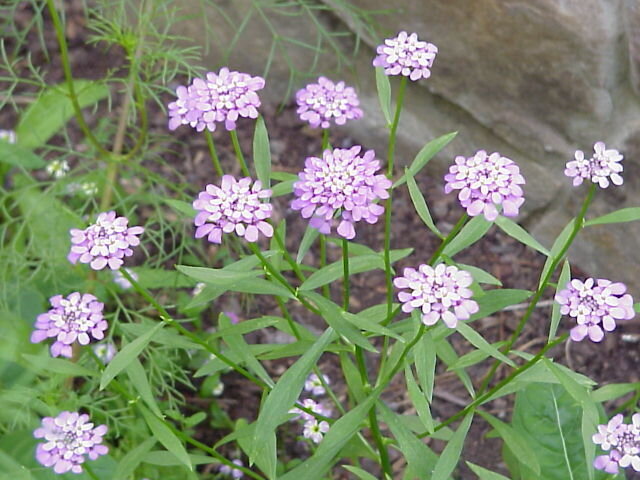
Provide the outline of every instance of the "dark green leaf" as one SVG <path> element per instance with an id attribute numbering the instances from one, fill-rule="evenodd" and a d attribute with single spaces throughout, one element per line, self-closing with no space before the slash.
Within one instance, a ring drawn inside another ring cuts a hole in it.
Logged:
<path id="1" fill-rule="evenodd" d="M 454 470 L 459 461 L 466 436 L 473 419 L 473 410 L 464 419 L 440 456 L 433 471 L 431 478 L 436 479 L 443 479 L 448 477 Z"/>
<path id="2" fill-rule="evenodd" d="M 411 401 L 415 408 L 419 418 L 428 432 L 434 432 L 434 427 L 433 420 L 426 394 L 421 390 L 414 377 L 411 368 L 407 365 L 405 368 L 405 379 L 407 387 L 407 392 Z"/>
<path id="3" fill-rule="evenodd" d="M 123 479 L 127 478 L 134 473 L 135 470 L 142 461 L 146 455 L 156 443 L 156 438 L 149 438 L 139 444 L 127 452 L 125 456 L 120 459 L 113 478 L 116 479 Z"/>
<path id="4" fill-rule="evenodd" d="M 184 465 L 193 470 L 190 458 L 184 446 L 180 440 L 165 423 L 142 405 L 138 405 L 139 408 L 146 422 L 156 439 Z"/>
<path id="5" fill-rule="evenodd" d="M 440 238 L 444 240 L 444 235 L 439 230 L 433 221 L 426 202 L 413 176 L 406 177 L 410 197 L 418 215 L 425 225 L 435 234 Z"/>
<path id="6" fill-rule="evenodd" d="M 142 399 L 152 411 L 156 415 L 160 417 L 163 416 L 157 404 L 145 371 L 141 363 L 137 357 L 134 357 L 126 368 L 127 375 L 128 375 L 132 385 L 139 394 Z"/>
<path id="7" fill-rule="evenodd" d="M 486 220 L 483 215 L 478 215 L 470 220 L 455 237 L 444 249 L 443 254 L 451 257 L 473 244 L 485 235 L 485 233 L 489 230 L 493 223 Z"/>
<path id="8" fill-rule="evenodd" d="M 494 358 L 510 366 L 515 368 L 516 364 L 490 344 L 476 331 L 468 325 L 463 322 L 458 322 L 456 329 L 464 338 L 481 351 Z"/>
<path id="9" fill-rule="evenodd" d="M 488 470 L 484 468 L 467 461 L 466 462 L 467 466 L 479 477 L 479 480 L 509 480 L 508 478 L 502 475 Z"/>

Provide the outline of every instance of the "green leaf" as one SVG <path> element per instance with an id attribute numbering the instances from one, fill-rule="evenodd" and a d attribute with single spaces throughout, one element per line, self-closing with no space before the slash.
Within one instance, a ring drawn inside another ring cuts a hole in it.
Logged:
<path id="1" fill-rule="evenodd" d="M 192 219 L 196 216 L 197 212 L 190 203 L 184 201 L 172 199 L 166 199 L 162 200 L 177 212 L 191 219 Z"/>
<path id="2" fill-rule="evenodd" d="M 478 216 L 474 217 L 467 223 L 450 243 L 443 249 L 443 254 L 451 257 L 473 244 L 485 235 L 493 223 L 486 220 L 482 214 Z"/>
<path id="3" fill-rule="evenodd" d="M 281 196 L 288 195 L 293 192 L 293 186 L 296 181 L 298 181 L 297 176 L 295 180 L 290 180 L 282 181 L 276 184 L 271 188 L 272 192 L 271 198 L 275 198 Z"/>
<path id="4" fill-rule="evenodd" d="M 463 322 L 458 322 L 456 329 L 462 336 L 479 350 L 496 359 L 512 367 L 516 367 L 515 363 L 490 344 L 477 332 L 468 325 Z"/>
<path id="5" fill-rule="evenodd" d="M 324 477 L 325 473 L 346 443 L 361 429 L 363 422 L 380 394 L 382 387 L 378 387 L 371 393 L 367 399 L 347 413 L 333 424 L 330 429 L 326 434 L 316 451 L 311 457 L 284 475 L 278 478 L 278 480 L 319 480 Z"/>
<path id="6" fill-rule="evenodd" d="M 388 127 L 392 124 L 390 109 L 391 107 L 391 88 L 389 78 L 384 72 L 384 67 L 375 67 L 376 81 L 376 85 L 380 106 Z"/>
<path id="7" fill-rule="evenodd" d="M 501 215 L 496 218 L 495 223 L 499 227 L 509 236 L 547 256 L 551 255 L 550 254 L 549 250 L 541 244 L 534 238 L 522 227 L 510 219 L 509 219 Z"/>
<path id="8" fill-rule="evenodd" d="M 143 287 L 148 289 L 155 288 L 172 288 L 191 287 L 195 286 L 196 281 L 177 271 L 167 270 L 159 268 L 137 267 L 129 269 L 138 276 L 137 282 Z"/>
<path id="9" fill-rule="evenodd" d="M 0 162 L 26 169 L 34 169 L 43 168 L 46 164 L 44 160 L 39 156 L 35 154 L 29 149 L 16 144 L 12 144 L 5 141 L 0 140 Z"/>
<path id="10" fill-rule="evenodd" d="M 473 320 L 483 318 L 503 309 L 508 306 L 514 305 L 523 302 L 531 296 L 532 292 L 527 290 L 513 289 L 493 289 L 485 292 L 482 296 L 475 298 L 479 306 L 479 311 L 470 318 Z"/>
<path id="11" fill-rule="evenodd" d="M 63 83 L 47 89 L 24 111 L 16 128 L 17 144 L 28 149 L 32 149 L 42 146 L 47 143 L 50 138 L 61 129 L 74 114 L 67 84 Z M 73 82 L 76 95 L 81 108 L 93 105 L 109 95 L 108 86 L 92 81 L 79 79 Z"/>
<path id="12" fill-rule="evenodd" d="M 342 465 L 342 469 L 343 468 L 357 476 L 359 480 L 378 480 L 378 479 L 369 473 L 364 470 L 360 468 L 348 465 Z"/>
<path id="13" fill-rule="evenodd" d="M 493 427 L 503 440 L 513 451 L 518 452 L 518 455 L 522 462 L 524 464 L 533 471 L 536 475 L 540 475 L 540 466 L 535 452 L 531 447 L 525 438 L 521 435 L 519 431 L 489 414 L 480 410 L 476 413 L 480 415 Z"/>
<path id="14" fill-rule="evenodd" d="M 350 324 L 344 321 L 343 310 L 333 302 L 320 295 L 313 292 L 303 292 L 304 296 L 312 301 L 318 308 L 321 312 L 324 319 L 336 332 L 353 344 L 373 353 L 377 353 L 377 351 L 369 342 L 367 338 Z"/>
<path id="15" fill-rule="evenodd" d="M 640 382 L 633 383 L 615 383 L 606 385 L 592 392 L 591 397 L 595 402 L 606 402 L 623 396 L 631 392 L 637 392 L 640 388 Z"/>
<path id="16" fill-rule="evenodd" d="M 435 139 L 426 144 L 418 153 L 409 167 L 405 170 L 405 174 L 393 184 L 392 188 L 395 188 L 403 184 L 411 178 L 411 179 L 439 152 L 455 138 L 458 132 L 451 132 Z"/>
<path id="17" fill-rule="evenodd" d="M 193 470 L 190 458 L 183 444 L 167 425 L 142 405 L 137 405 L 151 431 L 157 440 L 183 464 L 189 468 L 189 470 Z"/>
<path id="18" fill-rule="evenodd" d="M 466 461 L 467 466 L 479 477 L 479 480 L 511 480 L 506 477 L 502 475 L 488 470 L 484 468 L 474 464 L 468 461 Z"/>
<path id="19" fill-rule="evenodd" d="M 233 271 L 225 268 L 221 269 L 188 266 L 182 265 L 176 265 L 177 270 L 190 277 L 198 281 L 217 286 L 224 287 L 228 287 L 233 284 L 247 281 L 256 277 L 263 272 L 259 271 Z"/>
<path id="20" fill-rule="evenodd" d="M 551 267 L 551 265 L 554 261 L 564 246 L 570 235 L 573 229 L 575 222 L 575 217 L 569 221 L 560 234 L 554 242 L 550 251 L 550 254 L 546 260 L 540 277 L 539 286 L 541 285 L 543 280 L 546 276 Z"/>
<path id="21" fill-rule="evenodd" d="M 301 264 L 304 257 L 307 253 L 313 244 L 316 239 L 319 235 L 319 231 L 309 225 L 306 229 L 300 244 L 296 258 L 296 263 Z"/>
<path id="22" fill-rule="evenodd" d="M 479 283 L 482 283 L 491 285 L 502 286 L 502 282 L 498 279 L 492 275 L 485 271 L 477 267 L 469 265 L 456 262 L 456 264 L 459 268 L 464 270 L 468 272 L 472 275 L 474 280 Z"/>
<path id="23" fill-rule="evenodd" d="M 554 301 L 552 307 L 552 311 L 548 341 L 551 342 L 555 338 L 561 317 L 560 304 Z M 566 259 L 557 282 L 556 294 L 565 288 L 570 280 L 570 264 Z"/>
<path id="24" fill-rule="evenodd" d="M 350 323 L 362 330 L 376 334 L 394 338 L 402 343 L 406 343 L 405 339 L 388 328 L 384 327 L 372 320 L 366 315 L 356 314 L 352 314 L 348 312 L 342 312 L 342 316 Z"/>
<path id="25" fill-rule="evenodd" d="M 413 349 L 414 356 L 418 381 L 429 402 L 432 402 L 433 388 L 435 376 L 436 358 L 436 349 L 432 335 L 430 331 L 426 331 L 421 340 L 417 343 Z"/>
<path id="26" fill-rule="evenodd" d="M 300 287 L 300 291 L 309 291 L 315 289 L 339 279 L 343 277 L 343 262 L 341 260 L 332 263 L 313 273 Z M 384 269 L 384 260 L 382 255 L 378 254 L 369 254 L 365 255 L 353 256 L 349 258 L 349 273 L 354 274 L 361 273 L 376 269 Z M 392 263 L 406 257 L 412 253 L 414 249 L 408 248 L 399 250 L 391 250 L 390 257 Z"/>
<path id="27" fill-rule="evenodd" d="M 426 202 L 413 176 L 406 177 L 410 197 L 418 215 L 425 225 L 435 234 L 441 239 L 445 238 L 434 223 Z"/>
<path id="28" fill-rule="evenodd" d="M 293 407 L 303 388 L 305 380 L 320 356 L 328 345 L 337 338 L 333 328 L 328 328 L 318 339 L 280 378 L 273 389 L 268 394 L 260 411 L 256 424 L 250 457 L 252 463 L 257 456 L 263 454 L 270 438 L 275 436 L 275 428 L 285 420 L 288 410 Z"/>
<path id="29" fill-rule="evenodd" d="M 601 216 L 585 222 L 584 226 L 590 226 L 607 224 L 618 223 L 622 223 L 640 220 L 640 207 L 631 207 L 617 210 L 608 214 Z"/>
<path id="30" fill-rule="evenodd" d="M 102 374 L 100 382 L 100 390 L 103 390 L 111 380 L 130 364 L 142 351 L 146 347 L 153 337 L 165 324 L 159 322 L 145 333 L 128 344 L 119 352 L 114 357 L 108 364 Z"/>
<path id="31" fill-rule="evenodd" d="M 21 354 L 26 361 L 26 368 L 36 371 L 41 371 L 60 374 L 68 376 L 89 377 L 93 377 L 98 375 L 98 372 L 89 369 L 78 364 L 62 358 L 52 358 L 48 353 L 44 355 Z"/>
<path id="32" fill-rule="evenodd" d="M 126 368 L 127 374 L 133 386 L 143 400 L 152 411 L 156 415 L 160 417 L 163 416 L 157 404 L 143 366 L 137 357 L 134 357 Z"/>
<path id="33" fill-rule="evenodd" d="M 448 477 L 454 470 L 459 460 L 467 433 L 472 422 L 474 414 L 472 410 L 464 419 L 441 454 L 437 462 L 432 475 L 431 478 L 436 479 L 443 479 Z"/>
<path id="34" fill-rule="evenodd" d="M 268 133 L 262 116 L 259 116 L 257 120 L 253 140 L 253 151 L 254 163 L 258 179 L 260 180 L 264 188 L 270 188 L 271 157 Z"/>
<path id="35" fill-rule="evenodd" d="M 116 479 L 123 479 L 127 478 L 134 473 L 135 470 L 142 461 L 146 455 L 156 443 L 156 439 L 151 437 L 136 446 L 127 452 L 125 456 L 120 459 L 113 478 Z"/>
<path id="36" fill-rule="evenodd" d="M 433 420 L 427 398 L 425 394 L 420 388 L 413 375 L 411 368 L 407 365 L 405 368 L 405 379 L 407 387 L 407 391 L 410 399 L 415 408 L 419 418 L 428 432 L 434 432 L 434 427 Z"/>

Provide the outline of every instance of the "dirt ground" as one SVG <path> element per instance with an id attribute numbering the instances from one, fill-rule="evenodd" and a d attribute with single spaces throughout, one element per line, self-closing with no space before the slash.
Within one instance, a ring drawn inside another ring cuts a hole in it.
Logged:
<path id="1" fill-rule="evenodd" d="M 631 322 L 620 326 L 617 335 L 608 336 L 602 347 L 586 342 L 571 345 L 569 350 L 559 346 L 551 353 L 555 359 L 592 378 L 600 384 L 638 381 L 638 323 Z M 505 288 L 532 289 L 536 283 L 545 258 L 503 234 L 496 226 L 483 239 L 456 257 L 458 261 L 482 268 L 501 280 Z M 306 157 L 320 153 L 321 140 L 319 132 L 311 129 L 298 120 L 293 106 L 289 104 L 281 111 L 271 105 L 261 108 L 271 139 L 274 170 L 298 173 Z M 87 46 L 87 34 L 78 1 L 66 1 L 70 54 L 74 75 L 79 78 L 100 78 L 107 69 L 115 69 L 124 61 L 120 52 Z M 414 248 L 414 253 L 399 263 L 399 267 L 414 265 L 427 259 L 437 246 L 436 238 L 424 227 L 414 211 L 406 187 L 394 192 L 392 248 Z M 215 178 L 203 138 L 185 127 L 176 132 L 182 154 L 169 157 L 170 164 L 189 180 L 196 192 Z M 416 177 L 438 226 L 444 232 L 449 231 L 462 212 L 454 195 L 444 195 L 442 176 L 425 171 Z M 223 379 L 226 388 L 218 401 L 232 419 L 242 418 L 255 419 L 260 398 L 259 391 L 238 375 L 226 374 Z M 490 429 L 484 421 L 475 420 L 464 447 L 464 459 L 508 475 L 501 458 L 501 440 L 486 437 Z M 432 411 L 435 419 L 445 419 L 465 406 L 470 400 L 463 386 L 440 365 Z M 351 309 L 357 311 L 383 301 L 385 293 L 384 276 L 380 271 L 354 276 Z M 51 57 L 47 58 L 36 35 L 29 35 L 28 48 L 33 64 L 41 67 L 48 82 L 59 83 L 63 78 L 52 29 L 45 27 L 45 39 Z M 550 291 L 528 323 L 516 347 L 535 354 L 544 343 L 550 316 Z M 499 313 L 475 323 L 474 327 L 490 342 L 508 338 L 525 309 Z M 277 199 L 275 218 L 286 217 L 288 222 L 288 241 L 292 247 L 297 245 L 307 226 L 297 212 L 291 211 L 284 199 Z M 383 398 L 397 412 L 412 413 L 404 381 L 398 376 Z M 357 240 L 377 250 L 383 249 L 383 225 L 359 225 Z M 324 355 L 319 366 L 329 376 L 339 395 L 344 397 L 345 389 L 336 357 Z M 218 131 L 214 136 L 225 171 L 232 171 L 235 166 L 232 149 L 225 131 Z M 258 311 L 262 314 L 277 313 L 276 305 L 261 297 L 249 310 L 241 313 L 241 318 L 252 318 Z M 507 420 L 513 405 L 508 396 L 488 404 L 487 410 Z M 305 448 L 295 441 L 296 432 L 283 432 L 283 438 L 294 439 L 286 444 L 285 455 L 292 459 L 306 455 Z M 244 151 L 251 152 L 253 122 L 240 122 L 238 132 Z M 166 133 L 166 116 L 155 105 L 150 116 L 152 128 Z M 16 114 L 7 106 L 0 113 L 0 129 L 9 129 L 16 123 Z M 359 142 L 339 131 L 330 138 L 334 146 L 350 146 Z M 471 346 L 456 333 L 450 339 L 459 355 L 469 351 Z M 27 25 L 33 14 L 25 1 L 15 20 L 18 24 Z M 484 362 L 470 371 L 475 381 L 480 382 L 489 365 Z M 288 362 L 270 362 L 266 365 L 274 376 L 281 374 Z M 209 441 L 219 439 L 226 433 L 201 430 L 201 439 Z M 476 477 L 463 465 L 456 475 L 463 480 Z M 323 326 L 318 319 L 302 317 L 301 321 L 319 329 Z M 265 335 L 248 338 L 254 342 L 273 341 Z M 336 261 L 341 253 L 336 249 L 329 249 L 329 256 Z M 400 473 L 403 468 L 402 459 L 395 458 L 394 466 Z M 587 276 L 589 272 L 581 272 L 577 266 L 573 266 L 574 275 Z M 559 334 L 569 329 L 570 323 L 562 321 Z M 72 132 L 72 138 L 82 139 L 78 132 Z M 26 87 L 22 86 L 14 93 L 21 94 Z M 187 397 L 195 396 L 194 392 L 184 391 Z M 368 358 L 372 368 L 376 359 Z M 506 373 L 499 370 L 497 380 Z M 18 65 L 26 73 L 27 65 Z M 334 293 L 339 296 L 339 284 Z"/>

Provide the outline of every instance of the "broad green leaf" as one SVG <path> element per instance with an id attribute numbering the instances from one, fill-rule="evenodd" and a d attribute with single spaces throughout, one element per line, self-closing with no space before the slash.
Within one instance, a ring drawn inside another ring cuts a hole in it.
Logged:
<path id="1" fill-rule="evenodd" d="M 474 412 L 472 410 L 464 419 L 459 426 L 457 430 L 443 451 L 438 460 L 432 474 L 431 478 L 436 479 L 443 479 L 448 477 L 454 470 L 459 461 L 466 436 L 473 419 Z"/>
<path id="2" fill-rule="evenodd" d="M 279 424 L 283 422 L 289 409 L 293 407 L 303 388 L 306 378 L 327 346 L 337 338 L 333 328 L 328 328 L 318 339 L 280 378 L 273 389 L 268 394 L 263 404 L 256 422 L 255 430 L 250 457 L 251 461 L 264 453 L 268 439 L 275 437 L 275 430 Z"/>
<path id="3" fill-rule="evenodd" d="M 489 230 L 493 223 L 486 220 L 483 215 L 479 215 L 474 217 L 467 223 L 450 243 L 443 249 L 443 254 L 451 257 L 473 244 L 485 235 L 485 233 Z"/>
<path id="4" fill-rule="evenodd" d="M 487 291 L 480 297 L 475 299 L 479 306 L 479 311 L 470 318 L 473 320 L 483 318 L 501 310 L 509 306 L 521 303 L 527 299 L 533 294 L 529 290 L 511 289 L 495 289 Z"/>
<path id="5" fill-rule="evenodd" d="M 63 83 L 48 88 L 24 111 L 16 128 L 17 144 L 28 149 L 32 149 L 42 146 L 47 143 L 50 138 L 61 129 L 74 114 L 67 84 Z M 108 96 L 109 91 L 107 86 L 93 81 L 79 79 L 74 81 L 74 89 L 81 108 L 93 105 Z"/>
<path id="6" fill-rule="evenodd" d="M 70 376 L 87 377 L 91 377 L 99 375 L 99 373 L 93 370 L 91 370 L 78 364 L 62 358 L 52 358 L 47 351 L 46 355 L 21 354 L 26 361 L 26 368 L 36 371 L 41 371 L 60 374 Z"/>
<path id="7" fill-rule="evenodd" d="M 100 382 L 100 390 L 103 390 L 111 380 L 130 364 L 142 351 L 149 343 L 157 332 L 164 326 L 164 322 L 159 322 L 145 333 L 128 344 L 119 352 L 114 357 L 108 364 L 102 374 Z"/>
<path id="8" fill-rule="evenodd" d="M 413 375 L 411 368 L 407 365 L 405 368 L 405 379 L 407 387 L 407 391 L 410 399 L 421 421 L 428 432 L 434 432 L 434 427 L 433 420 L 426 394 L 421 390 Z"/>
<path id="9" fill-rule="evenodd" d="M 198 281 L 213 285 L 224 287 L 227 287 L 231 284 L 245 282 L 256 277 L 263 273 L 259 271 L 232 271 L 228 269 L 218 269 L 201 267 L 197 267 L 181 265 L 177 265 L 176 268 L 184 274 Z"/>
<path id="10" fill-rule="evenodd" d="M 376 85 L 380 106 L 386 122 L 387 126 L 391 126 L 392 122 L 390 110 L 391 108 L 391 88 L 389 78 L 384 72 L 384 67 L 375 67 L 376 81 Z"/>
<path id="11" fill-rule="evenodd" d="M 192 464 L 189 456 L 184 446 L 181 441 L 165 423 L 157 417 L 145 407 L 142 405 L 138 405 L 139 408 L 146 422 L 156 439 L 184 465 L 191 470 L 193 470 Z"/>
<path id="12" fill-rule="evenodd" d="M 158 268 L 137 267 L 129 269 L 138 276 L 137 282 L 143 287 L 148 289 L 155 288 L 170 288 L 193 287 L 197 282 L 193 279 L 188 277 L 177 271 L 167 270 Z"/>
<path id="13" fill-rule="evenodd" d="M 306 298 L 311 300 L 318 308 L 321 312 L 324 319 L 336 332 L 353 344 L 359 346 L 364 349 L 371 352 L 377 353 L 377 350 L 371 345 L 366 337 L 349 323 L 344 321 L 343 310 L 338 305 L 322 296 L 313 292 L 304 292 L 303 294 Z"/>
<path id="14" fill-rule="evenodd" d="M 296 263 L 301 264 L 305 255 L 306 255 L 316 239 L 319 235 L 319 231 L 309 225 L 306 229 L 300 244 L 296 258 Z"/>
<path id="15" fill-rule="evenodd" d="M 259 116 L 256 122 L 255 131 L 253 139 L 253 153 L 254 163 L 258 179 L 260 180 L 264 188 L 270 188 L 271 157 L 268 133 L 262 116 Z"/>
<path id="16" fill-rule="evenodd" d="M 409 167 L 405 169 L 405 174 L 393 184 L 392 188 L 395 188 L 403 184 L 411 178 L 412 179 L 431 159 L 455 138 L 458 132 L 451 132 L 435 139 L 426 144 L 419 152 Z"/>
<path id="17" fill-rule="evenodd" d="M 623 208 L 585 222 L 584 226 L 590 226 L 607 224 L 618 223 L 622 223 L 640 220 L 640 207 L 632 207 L 628 208 Z"/>
<path id="18" fill-rule="evenodd" d="M 114 479 L 123 479 L 127 478 L 134 473 L 135 470 L 143 460 L 146 454 L 150 452 L 151 448 L 155 445 L 157 440 L 152 437 L 147 439 L 130 450 L 119 461 L 114 475 Z"/>
<path id="19" fill-rule="evenodd" d="M 400 342 L 405 343 L 405 339 L 388 328 L 384 327 L 368 318 L 366 315 L 352 314 L 348 312 L 342 312 L 342 316 L 350 323 L 362 330 L 368 332 L 380 335 L 387 336 L 394 338 Z"/>
<path id="20" fill-rule="evenodd" d="M 131 381 L 132 385 L 139 394 L 142 399 L 156 416 L 161 417 L 162 414 L 157 404 L 145 371 L 141 363 L 137 357 L 134 357 L 126 368 L 127 375 Z"/>
<path id="21" fill-rule="evenodd" d="M 458 322 L 456 329 L 462 336 L 479 350 L 496 359 L 510 366 L 515 368 L 516 364 L 490 344 L 476 331 L 468 325 L 463 322 Z"/>
<path id="22" fill-rule="evenodd" d="M 287 180 L 279 182 L 271 187 L 272 193 L 272 199 L 277 197 L 291 194 L 293 191 L 293 186 L 297 179 L 295 180 Z"/>
<path id="23" fill-rule="evenodd" d="M 522 227 L 512 220 L 500 215 L 495 219 L 495 224 L 503 230 L 509 236 L 547 256 L 550 254 L 549 250 L 541 244 L 534 238 Z"/>
<path id="24" fill-rule="evenodd" d="M 482 416 L 496 431 L 507 445 L 513 450 L 517 452 L 519 457 L 524 464 L 539 476 L 540 474 L 540 466 L 535 452 L 524 437 L 519 432 L 511 426 L 501 421 L 488 413 L 478 410 L 478 414 Z"/>
<path id="25" fill-rule="evenodd" d="M 468 272 L 472 275 L 474 280 L 479 283 L 482 283 L 491 285 L 502 286 L 502 282 L 498 279 L 492 275 L 485 271 L 477 267 L 469 265 L 455 262 L 459 268 L 464 270 Z"/>
<path id="26" fill-rule="evenodd" d="M 394 413 L 382 402 L 378 402 L 378 406 L 380 410 L 382 418 L 387 425 L 398 442 L 400 449 L 407 461 L 409 468 L 423 476 L 433 472 L 437 459 L 436 455 L 401 422 L 401 416 Z M 434 478 L 448 478 L 446 477 L 431 477 Z"/>
<path id="27" fill-rule="evenodd" d="M 548 342 L 551 342 L 555 338 L 561 317 L 560 304 L 554 301 L 553 303 Z M 568 260 L 565 260 L 557 284 L 556 294 L 565 288 L 570 280 L 570 265 Z"/>
<path id="28" fill-rule="evenodd" d="M 415 362 L 418 381 L 429 402 L 432 402 L 433 388 L 435 376 L 436 358 L 436 349 L 432 335 L 430 331 L 426 331 L 421 340 L 417 343 L 413 349 L 414 358 Z"/>
<path id="29" fill-rule="evenodd" d="M 466 461 L 467 466 L 479 477 L 479 480 L 511 480 L 506 477 L 502 475 L 495 472 L 490 471 L 484 468 L 474 464 L 468 461 Z"/>
<path id="30" fill-rule="evenodd" d="M 343 262 L 341 260 L 332 263 L 313 273 L 300 287 L 300 291 L 307 291 L 315 289 L 332 282 L 343 277 Z M 367 255 L 353 256 L 349 258 L 349 271 L 350 275 L 365 272 L 376 269 L 384 269 L 384 259 L 382 255 L 377 254 Z M 407 249 L 393 250 L 390 253 L 390 258 L 392 263 L 406 257 L 412 253 L 414 249 L 408 248 Z"/>
<path id="31" fill-rule="evenodd" d="M 640 390 L 640 382 L 636 382 L 634 383 L 615 383 L 606 385 L 592 392 L 591 396 L 594 401 L 599 402 L 606 402 L 623 396 L 631 392 L 636 392 Z"/>
<path id="32" fill-rule="evenodd" d="M 381 386 L 372 391 L 369 397 L 334 423 L 324 437 L 316 451 L 311 457 L 295 468 L 284 475 L 278 478 L 278 480 L 319 480 L 324 477 L 327 470 L 331 466 L 333 461 L 344 446 L 362 427 L 362 423 L 366 418 L 381 392 Z"/>
<path id="33" fill-rule="evenodd" d="M 277 466 L 277 448 L 275 435 L 271 435 L 263 439 L 264 443 L 259 453 L 254 459 L 254 463 L 266 474 L 269 479 L 275 479 Z M 236 425 L 237 441 L 241 449 L 249 456 L 251 452 L 255 429 L 255 423 L 244 426 L 240 426 L 244 424 L 238 422 Z"/>
<path id="34" fill-rule="evenodd" d="M 361 480 L 378 480 L 375 476 L 371 475 L 371 474 L 360 468 L 349 465 L 342 465 L 342 468 L 346 469 L 346 470 L 355 475 Z"/>
<path id="35" fill-rule="evenodd" d="M 172 199 L 167 198 L 162 200 L 177 212 L 181 214 L 190 219 L 192 219 L 196 216 L 197 212 L 190 203 L 184 201 Z"/>
<path id="36" fill-rule="evenodd" d="M 554 242 L 550 251 L 550 254 L 546 260 L 541 273 L 539 283 L 539 287 L 548 273 L 551 267 L 551 265 L 559 254 L 562 249 L 569 238 L 573 229 L 575 222 L 575 217 L 569 221 L 560 234 Z"/>
<path id="37" fill-rule="evenodd" d="M 12 144 L 5 141 L 0 140 L 0 162 L 10 165 L 21 167 L 25 169 L 35 169 L 42 168 L 47 164 L 40 156 L 35 154 L 29 149 L 16 144 Z"/>
<path id="38" fill-rule="evenodd" d="M 406 177 L 410 197 L 418 215 L 425 225 L 435 234 L 441 239 L 445 238 L 434 223 L 426 202 L 413 176 Z"/>

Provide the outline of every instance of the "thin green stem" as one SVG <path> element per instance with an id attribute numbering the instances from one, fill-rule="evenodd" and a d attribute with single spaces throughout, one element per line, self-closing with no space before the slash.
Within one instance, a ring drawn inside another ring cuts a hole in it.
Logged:
<path id="1" fill-rule="evenodd" d="M 406 357 L 410 351 L 418 342 L 424 334 L 426 330 L 426 326 L 424 324 L 420 324 L 418 331 L 414 338 L 406 345 L 399 358 L 395 365 L 390 369 L 388 374 L 382 380 L 381 378 L 384 371 L 380 368 L 378 380 L 376 382 L 376 387 L 383 385 L 388 384 L 398 371 L 403 367 L 403 363 Z"/>
<path id="2" fill-rule="evenodd" d="M 348 239 L 342 239 L 342 246 L 343 268 L 343 308 L 346 313 L 349 309 L 350 295 L 349 260 L 348 243 Z"/>
<path id="3" fill-rule="evenodd" d="M 573 229 L 567 239 L 558 253 L 554 258 L 549 268 L 541 282 L 519 323 L 507 342 L 502 349 L 503 352 L 509 352 L 519 336 L 549 284 L 550 280 L 579 232 L 583 228 L 584 218 L 595 194 L 596 188 L 596 184 L 592 183 L 577 216 L 574 221 Z M 481 394 L 488 386 L 501 362 L 496 360 L 485 377 L 478 392 Z"/>
<path id="4" fill-rule="evenodd" d="M 211 157 L 214 168 L 218 176 L 222 177 L 224 173 L 217 153 L 211 132 L 205 128 L 204 133 L 205 131 L 205 137 L 207 142 Z"/>
<path id="5" fill-rule="evenodd" d="M 307 279 L 302 272 L 298 263 L 293 258 L 288 251 L 285 244 L 284 239 L 280 236 L 274 227 L 274 237 L 283 254 L 285 259 L 292 269 L 297 278 L 302 282 L 303 282 Z"/>
<path id="6" fill-rule="evenodd" d="M 468 214 L 465 212 L 460 218 L 451 231 L 445 238 L 430 258 L 428 263 L 432 266 L 438 259 L 446 247 L 455 237 L 464 226 L 468 219 Z"/>
<path id="7" fill-rule="evenodd" d="M 384 441 L 384 438 L 380 430 L 375 405 L 369 412 L 369 422 L 371 430 L 380 458 L 382 469 L 385 475 L 385 479 L 389 480 L 393 478 L 393 472 L 387 448 L 387 446 Z"/>
<path id="8" fill-rule="evenodd" d="M 320 257 L 319 264 L 320 262 L 320 268 L 326 267 L 327 263 L 326 240 L 325 235 L 321 234 L 319 236 L 320 253 Z M 322 286 L 322 293 L 326 298 L 330 299 L 330 284 L 326 284 Z"/>
<path id="9" fill-rule="evenodd" d="M 247 177 L 251 177 L 249 170 L 245 161 L 244 156 L 240 147 L 238 138 L 236 130 L 229 131 L 232 141 L 235 153 L 241 169 L 242 174 Z"/>
<path id="10" fill-rule="evenodd" d="M 329 135 L 329 129 L 324 128 L 326 129 L 323 129 L 322 138 L 322 151 L 326 150 L 326 149 L 330 148 Z"/>
<path id="11" fill-rule="evenodd" d="M 83 464 L 83 468 L 87 473 L 92 480 L 100 480 L 98 476 L 94 473 L 90 465 L 89 466 L 89 462 L 84 462 Z"/>

